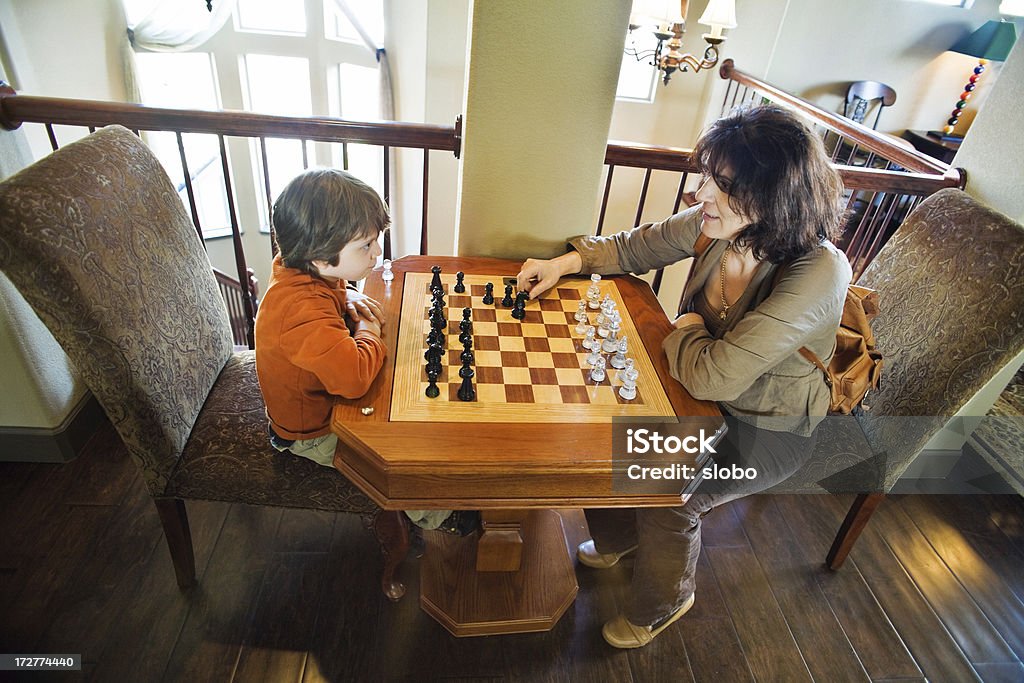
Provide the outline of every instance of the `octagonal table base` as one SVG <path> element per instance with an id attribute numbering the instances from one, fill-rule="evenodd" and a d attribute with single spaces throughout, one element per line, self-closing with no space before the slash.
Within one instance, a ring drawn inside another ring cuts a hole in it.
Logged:
<path id="1" fill-rule="evenodd" d="M 421 563 L 421 607 L 456 637 L 549 631 L 574 600 L 578 590 L 573 564 L 567 549 L 561 517 L 551 509 L 525 511 L 496 511 L 484 513 L 484 532 L 478 537 L 459 538 L 437 533 L 427 534 L 427 548 Z M 499 571 L 517 567 L 515 571 Z"/>

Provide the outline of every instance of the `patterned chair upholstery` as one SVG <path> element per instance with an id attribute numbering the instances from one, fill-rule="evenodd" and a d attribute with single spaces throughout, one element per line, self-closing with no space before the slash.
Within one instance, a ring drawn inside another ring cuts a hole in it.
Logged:
<path id="1" fill-rule="evenodd" d="M 872 325 L 885 363 L 880 389 L 867 397 L 870 410 L 855 417 L 828 418 L 820 427 L 815 457 L 783 487 L 787 490 L 855 492 L 859 493 L 828 556 L 829 566 L 840 566 L 873 510 L 930 440 L 984 386 L 1024 349 L 1024 227 L 984 206 L 959 189 L 945 189 L 922 201 L 867 268 L 858 283 L 880 292 L 881 312 Z"/>
<path id="2" fill-rule="evenodd" d="M 265 408 L 256 378 L 253 351 L 234 353 L 227 313 L 202 243 L 158 160 L 132 132 L 115 125 L 65 147 L 0 184 L 0 266 L 55 336 L 104 409 L 140 469 L 160 515 L 180 586 L 187 587 L 196 582 L 193 555 L 184 498 L 357 513 L 363 516 L 378 534 L 385 557 L 383 589 L 396 600 L 405 590 L 392 576 L 408 547 L 408 528 L 399 512 L 384 513 L 339 472 L 272 449 L 267 439 Z"/>

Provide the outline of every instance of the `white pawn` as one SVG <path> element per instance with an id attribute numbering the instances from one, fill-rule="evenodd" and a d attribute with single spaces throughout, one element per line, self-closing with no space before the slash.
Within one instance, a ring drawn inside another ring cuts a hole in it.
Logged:
<path id="1" fill-rule="evenodd" d="M 636 383 L 639 373 L 634 367 L 634 363 L 633 359 L 627 359 L 625 368 L 618 373 L 618 378 L 622 385 L 619 389 L 619 395 L 626 400 L 633 400 L 636 396 Z"/>
<path id="2" fill-rule="evenodd" d="M 624 369 L 619 371 L 617 377 L 620 382 L 624 383 L 628 381 L 635 382 L 638 377 L 639 373 L 634 367 L 635 361 L 631 358 L 627 358 L 624 365 Z"/>
<path id="3" fill-rule="evenodd" d="M 590 372 L 590 379 L 595 383 L 599 383 L 603 382 L 606 376 L 605 366 L 606 364 L 604 357 L 598 357 L 597 361 L 594 364 Z"/>
<path id="4" fill-rule="evenodd" d="M 626 354 L 628 350 L 627 338 L 624 334 L 618 341 L 617 348 L 615 353 L 610 360 L 609 363 L 613 368 L 622 369 L 626 366 Z"/>
<path id="5" fill-rule="evenodd" d="M 588 322 L 587 308 L 587 304 L 584 299 L 580 299 L 577 311 L 574 315 L 574 320 L 581 322 Z"/>
<path id="6" fill-rule="evenodd" d="M 598 274 L 591 274 L 591 283 L 587 291 L 588 307 L 595 310 L 600 308 L 600 284 L 601 276 Z"/>
<path id="7" fill-rule="evenodd" d="M 598 343 L 595 337 L 595 327 L 588 325 L 585 332 L 585 337 L 581 344 L 585 349 L 592 350 Z"/>
<path id="8" fill-rule="evenodd" d="M 600 352 L 600 345 L 595 345 L 590 354 L 587 356 L 586 361 L 589 365 L 594 366 L 600 361 L 603 363 L 604 359 Z"/>
<path id="9" fill-rule="evenodd" d="M 382 276 L 382 280 L 386 282 L 392 281 L 394 279 L 394 275 L 392 271 L 392 261 L 389 259 L 384 259 L 382 264 L 383 268 Z"/>

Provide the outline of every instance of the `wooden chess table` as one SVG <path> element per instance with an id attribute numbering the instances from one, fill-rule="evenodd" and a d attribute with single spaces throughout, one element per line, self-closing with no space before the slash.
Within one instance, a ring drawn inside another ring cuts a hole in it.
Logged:
<path id="1" fill-rule="evenodd" d="M 480 258 L 408 256 L 393 263 L 394 280 L 384 283 L 379 268 L 366 280 L 364 292 L 381 303 L 387 319 L 383 336 L 389 352 L 381 373 L 363 399 L 338 402 L 331 425 L 341 441 L 334 464 L 384 509 L 480 509 L 483 517 L 482 534 L 464 539 L 428 532 L 428 549 L 421 563 L 421 606 L 457 636 L 549 630 L 572 602 L 578 589 L 559 514 L 551 508 L 663 506 L 680 505 L 679 493 L 630 493 L 612 487 L 612 419 L 618 417 L 641 419 L 669 415 L 706 416 L 717 427 L 722 423 L 715 404 L 696 401 L 670 375 L 661 343 L 672 327 L 646 282 L 630 276 L 604 278 L 601 290 L 617 301 L 630 352 L 640 373 L 635 400 L 626 401 L 618 395 L 614 368 L 599 386 L 591 382 L 573 315 L 590 282 L 586 277 L 565 278 L 539 300 L 529 302 L 522 322 L 501 305 L 506 279 L 515 276 L 522 262 Z M 425 355 L 431 267 L 441 265 L 449 333 L 437 399 L 426 397 Z M 472 309 L 476 401 L 458 401 L 459 327 L 464 307 Z M 466 294 L 453 292 L 456 271 L 465 272 Z M 494 283 L 494 304 L 481 303 L 486 282 Z"/>

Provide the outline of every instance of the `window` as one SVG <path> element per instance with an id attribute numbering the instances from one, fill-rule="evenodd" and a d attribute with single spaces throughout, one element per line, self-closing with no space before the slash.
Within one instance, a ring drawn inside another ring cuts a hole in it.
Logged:
<path id="1" fill-rule="evenodd" d="M 627 53 L 623 55 L 615 98 L 619 99 L 646 102 L 653 102 L 658 81 L 658 70 L 651 64 L 653 57 L 646 57 L 639 60 Z M 637 52 L 652 51 L 657 47 L 657 40 L 652 31 L 642 27 L 627 33 L 625 46 Z"/>
<path id="2" fill-rule="evenodd" d="M 208 53 L 141 53 L 136 55 L 143 100 L 146 104 L 158 107 L 200 109 L 218 109 L 219 103 L 212 59 Z M 231 234 L 223 173 L 217 137 L 212 135 L 182 134 L 182 144 L 185 149 L 189 174 L 200 224 L 207 238 Z M 188 206 L 187 188 L 181 163 L 177 137 L 171 133 L 146 133 L 147 142 L 162 163 L 184 204 Z"/>
<path id="3" fill-rule="evenodd" d="M 379 120 L 379 89 L 376 59 L 332 0 L 237 0 L 234 17 L 197 52 L 169 53 L 136 53 L 143 101 L 146 105 L 204 109 L 231 109 L 290 116 L 330 115 L 359 120 Z M 347 146 L 282 139 L 266 139 L 267 167 L 271 200 L 304 168 L 319 165 L 346 166 L 356 175 L 381 190 L 382 159 L 379 147 Z M 231 234 L 219 145 L 216 136 L 185 134 L 183 140 L 204 237 L 214 237 Z M 235 139 L 226 139 L 241 228 L 269 232 L 267 199 L 259 141 L 237 144 Z M 170 133 L 146 136 L 188 205 L 176 136 Z M 383 33 L 383 0 L 348 3 L 369 30 Z"/>

